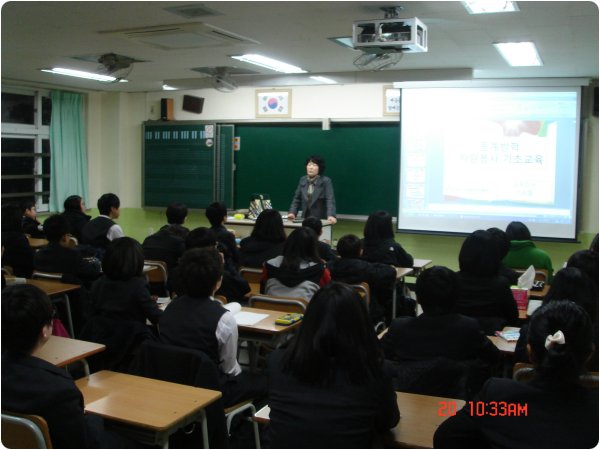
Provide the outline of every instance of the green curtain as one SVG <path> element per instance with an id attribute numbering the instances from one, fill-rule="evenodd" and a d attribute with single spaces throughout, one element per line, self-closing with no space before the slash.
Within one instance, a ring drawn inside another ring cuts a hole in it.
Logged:
<path id="1" fill-rule="evenodd" d="M 87 155 L 84 114 L 84 95 L 75 93 L 60 91 L 51 91 L 52 110 L 50 130 L 51 168 L 50 197 L 50 211 L 63 211 L 63 201 L 70 195 L 80 195 L 87 204 L 88 191 L 87 172 Z"/>

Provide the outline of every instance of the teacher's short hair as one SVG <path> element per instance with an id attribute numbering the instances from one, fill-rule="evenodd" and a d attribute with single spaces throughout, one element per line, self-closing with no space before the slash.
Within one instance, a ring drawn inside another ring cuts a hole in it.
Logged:
<path id="1" fill-rule="evenodd" d="M 318 165 L 319 167 L 319 175 L 323 175 L 325 171 L 326 168 L 325 161 L 321 156 L 317 155 L 311 155 L 306 159 L 305 164 L 306 166 L 309 162 L 313 162 L 313 163 Z"/>

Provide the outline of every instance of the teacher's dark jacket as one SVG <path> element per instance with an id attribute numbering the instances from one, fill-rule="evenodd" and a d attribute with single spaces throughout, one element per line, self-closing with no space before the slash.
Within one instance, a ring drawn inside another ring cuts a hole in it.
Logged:
<path id="1" fill-rule="evenodd" d="M 321 176 L 317 177 L 310 203 L 308 201 L 308 176 L 301 177 L 290 206 L 289 211 L 295 215 L 301 210 L 303 211 L 303 217 L 315 217 L 321 219 L 326 219 L 331 216 L 336 217 L 336 205 L 332 181 L 329 177 Z"/>

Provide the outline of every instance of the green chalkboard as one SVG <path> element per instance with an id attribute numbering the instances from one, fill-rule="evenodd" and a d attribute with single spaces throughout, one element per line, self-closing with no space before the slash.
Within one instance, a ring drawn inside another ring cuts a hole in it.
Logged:
<path id="1" fill-rule="evenodd" d="M 305 161 L 310 154 L 320 154 L 326 161 L 326 175 L 332 179 L 337 203 L 337 214 L 366 215 L 378 209 L 384 209 L 395 215 L 397 211 L 399 162 L 399 124 L 394 122 L 376 123 L 331 123 L 331 130 L 323 131 L 320 123 L 286 124 L 235 124 L 235 133 L 240 139 L 240 150 L 235 153 L 235 208 L 247 208 L 252 193 L 267 193 L 271 196 L 273 207 L 283 212 L 287 210 L 300 177 L 306 174 Z"/>
<path id="2" fill-rule="evenodd" d="M 213 201 L 222 201 L 231 203 L 233 187 L 232 177 L 233 165 L 232 156 L 233 126 L 218 126 L 214 123 L 164 122 L 146 122 L 143 127 L 143 207 L 163 207 L 174 201 L 185 203 L 189 208 L 204 208 Z"/>

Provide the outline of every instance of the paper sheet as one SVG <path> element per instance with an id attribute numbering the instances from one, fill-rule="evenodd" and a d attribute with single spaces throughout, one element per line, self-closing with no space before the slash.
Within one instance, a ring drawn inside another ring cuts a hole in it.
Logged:
<path id="1" fill-rule="evenodd" d="M 245 325 L 247 326 L 254 325 L 269 316 L 267 314 L 263 314 L 241 311 L 234 315 L 236 321 L 238 325 Z"/>

